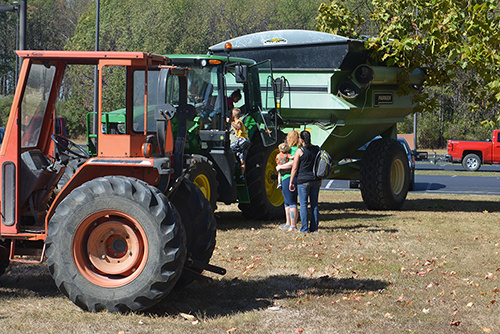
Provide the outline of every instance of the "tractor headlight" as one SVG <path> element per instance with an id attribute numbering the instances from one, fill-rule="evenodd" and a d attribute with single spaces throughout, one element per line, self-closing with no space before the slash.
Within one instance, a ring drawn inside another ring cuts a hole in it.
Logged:
<path id="1" fill-rule="evenodd" d="M 125 123 L 120 123 L 117 125 L 117 129 L 120 134 L 125 134 L 126 132 L 126 127 Z"/>

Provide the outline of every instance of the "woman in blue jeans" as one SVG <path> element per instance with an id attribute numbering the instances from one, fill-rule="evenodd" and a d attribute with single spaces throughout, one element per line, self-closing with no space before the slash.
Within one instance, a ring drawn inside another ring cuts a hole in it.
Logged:
<path id="1" fill-rule="evenodd" d="M 297 200 L 297 191 L 290 191 L 289 185 L 291 169 L 293 165 L 293 158 L 288 162 L 281 165 L 277 164 L 276 170 L 281 173 L 282 189 L 284 200 L 286 219 L 286 223 L 279 228 L 288 231 L 293 231 L 297 229 L 296 224 L 298 219 Z M 294 156 L 300 145 L 299 132 L 293 130 L 288 133 L 286 138 L 286 142 L 290 148 L 290 155 Z M 293 183 L 297 184 L 296 179 Z"/>
<path id="2" fill-rule="evenodd" d="M 301 224 L 300 232 L 314 232 L 318 230 L 319 217 L 318 206 L 319 192 L 321 184 L 321 180 L 316 177 L 313 172 L 314 159 L 319 151 L 319 147 L 311 144 L 310 134 L 307 130 L 300 133 L 300 140 L 302 144 L 301 149 L 297 150 L 295 154 L 290 179 L 289 188 L 291 192 L 295 190 L 294 180 L 297 179 L 297 187 L 299 199 Z M 308 215 L 308 200 L 311 208 L 311 216 Z"/>

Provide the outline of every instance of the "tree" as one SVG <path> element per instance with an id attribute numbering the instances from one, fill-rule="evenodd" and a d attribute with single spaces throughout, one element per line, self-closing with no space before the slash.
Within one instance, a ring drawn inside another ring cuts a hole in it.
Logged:
<path id="1" fill-rule="evenodd" d="M 366 45 L 372 52 L 373 61 L 406 69 L 406 75 L 418 67 L 424 67 L 427 73 L 423 93 L 415 97 L 418 103 L 417 111 L 434 110 L 440 106 L 440 96 L 432 93 L 434 88 L 454 83 L 455 94 L 468 97 L 469 110 L 473 111 L 493 109 L 497 111 L 500 98 L 500 55 L 498 48 L 500 41 L 500 18 L 496 0 L 373 0 L 369 3 L 363 2 L 366 11 L 371 13 L 367 19 L 378 29 L 375 36 L 367 39 Z M 332 32 L 338 31 L 355 38 L 361 34 L 365 17 L 354 10 L 352 1 L 339 0 L 322 6 L 318 18 L 318 28 L 323 31 Z M 482 123 L 492 125 L 500 120 L 498 113 L 494 117 Z M 469 78 L 456 85 L 456 80 L 467 77 Z"/>

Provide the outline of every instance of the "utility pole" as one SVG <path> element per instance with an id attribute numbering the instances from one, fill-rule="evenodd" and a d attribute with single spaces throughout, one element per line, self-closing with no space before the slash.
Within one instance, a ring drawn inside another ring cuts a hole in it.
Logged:
<path id="1" fill-rule="evenodd" d="M 97 64 L 95 68 L 94 83 L 94 105 L 93 128 L 93 134 L 96 135 L 94 144 L 97 149 L 97 135 L 99 130 L 98 127 L 98 83 L 99 76 Z M 95 40 L 95 51 L 99 51 L 99 24 L 100 18 L 99 14 L 100 10 L 100 0 L 96 0 L 96 17 Z"/>
<path id="2" fill-rule="evenodd" d="M 18 50 L 26 50 L 26 29 L 27 7 L 27 0 L 20 0 L 20 2 L 14 2 L 14 5 L 0 5 L 0 12 L 13 12 L 18 11 L 18 22 L 16 32 L 16 42 Z M 18 69 L 19 64 L 16 58 L 15 75 L 16 86 L 17 85 Z M 22 64 L 22 57 L 20 60 Z"/>

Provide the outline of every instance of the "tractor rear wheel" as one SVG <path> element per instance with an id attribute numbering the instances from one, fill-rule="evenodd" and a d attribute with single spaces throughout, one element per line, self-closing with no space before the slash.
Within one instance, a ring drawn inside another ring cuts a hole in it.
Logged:
<path id="1" fill-rule="evenodd" d="M 360 186 L 363 200 L 369 209 L 374 210 L 395 210 L 400 209 L 406 198 L 409 189 L 410 179 L 409 162 L 403 147 L 395 139 L 383 138 L 374 141 L 369 145 L 362 159 L 362 165 L 360 173 Z"/>
<path id="2" fill-rule="evenodd" d="M 283 141 L 283 135 L 279 136 L 277 144 L 267 147 L 263 145 L 259 134 L 255 135 L 256 140 L 253 141 L 246 162 L 246 180 L 250 197 L 250 203 L 240 203 L 239 206 L 245 216 L 255 219 L 280 219 L 285 217 L 284 205 L 284 199 L 281 189 L 277 189 L 277 185 L 276 156 L 279 152 L 277 145 Z"/>
<path id="3" fill-rule="evenodd" d="M 77 305 L 83 309 L 96 312 L 103 310 L 114 312 L 122 312 L 142 310 L 155 304 L 173 288 L 181 274 L 186 254 L 185 237 L 179 214 L 167 198 L 157 189 L 140 180 L 119 176 L 109 176 L 92 180 L 75 189 L 59 204 L 48 226 L 46 245 L 47 263 L 57 287 Z"/>
<path id="4" fill-rule="evenodd" d="M 175 191 L 171 199 L 172 205 L 173 203 L 181 217 L 184 227 L 186 236 L 187 256 L 183 273 L 177 285 L 182 286 L 189 284 L 195 279 L 197 275 L 203 272 L 203 266 L 209 263 L 215 247 L 216 239 L 216 220 L 207 199 L 199 188 L 189 180 L 184 179 Z"/>
<path id="5" fill-rule="evenodd" d="M 208 199 L 210 205 L 213 211 L 215 211 L 217 207 L 216 203 L 218 198 L 218 182 L 216 176 L 216 172 L 207 158 L 202 156 L 196 156 L 197 163 L 195 164 L 194 168 L 189 171 L 186 175 L 186 178 L 199 187 L 204 196 Z"/>

